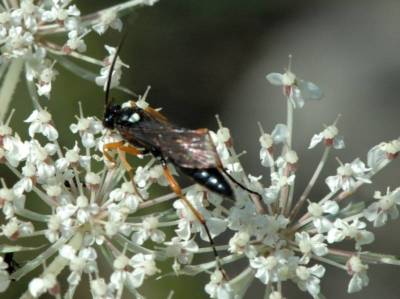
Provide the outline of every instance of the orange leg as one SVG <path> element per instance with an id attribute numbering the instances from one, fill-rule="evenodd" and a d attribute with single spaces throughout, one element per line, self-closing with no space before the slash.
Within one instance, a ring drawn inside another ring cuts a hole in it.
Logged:
<path id="1" fill-rule="evenodd" d="M 111 162 L 115 163 L 115 161 L 111 156 L 109 153 L 111 150 L 116 150 L 128 153 L 134 156 L 137 156 L 141 154 L 142 152 L 138 149 L 132 146 L 124 146 L 125 142 L 123 141 L 118 141 L 120 142 L 116 142 L 105 144 L 103 147 L 103 152 L 107 159 Z"/>
<path id="2" fill-rule="evenodd" d="M 135 190 L 137 194 L 141 197 L 141 196 L 134 181 L 134 174 L 133 176 L 134 169 L 127 160 L 126 157 L 126 153 L 136 156 L 140 155 L 142 152 L 138 149 L 132 146 L 125 146 L 123 141 L 118 142 L 110 143 L 104 145 L 103 150 L 104 154 L 109 161 L 113 163 L 116 163 L 115 159 L 113 159 L 109 153 L 112 150 L 117 150 L 118 153 L 122 163 L 127 172 L 130 179 Z"/>
<path id="3" fill-rule="evenodd" d="M 166 163 L 162 161 L 162 165 L 164 172 L 164 174 L 171 188 L 174 192 L 180 199 L 189 209 L 204 228 L 208 237 L 211 246 L 218 266 L 218 269 L 222 272 L 226 279 L 229 279 L 226 273 L 222 267 L 218 253 L 216 249 L 215 244 L 205 219 L 203 215 L 193 206 L 183 193 L 181 188 L 175 179 L 172 175 Z"/>

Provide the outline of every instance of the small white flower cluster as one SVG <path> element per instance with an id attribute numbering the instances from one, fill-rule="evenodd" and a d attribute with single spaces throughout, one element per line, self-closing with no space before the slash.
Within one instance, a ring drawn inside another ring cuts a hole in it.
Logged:
<path id="1" fill-rule="evenodd" d="M 70 129 L 76 135 L 76 141 L 69 149 L 58 145 L 58 133 L 50 113 L 44 109 L 35 110 L 26 120 L 29 125 L 29 140 L 23 140 L 8 126 L 9 120 L 0 126 L 0 162 L 10 169 L 19 179 L 12 187 L 7 187 L 4 181 L 0 193 L 0 207 L 6 221 L 0 228 L 0 235 L 8 239 L 10 244 L 2 247 L 9 252 L 16 248 L 13 244 L 24 238 L 39 236 L 48 241 L 39 248 L 18 247 L 13 251 L 38 250 L 44 251 L 27 264 L 9 272 L 9 265 L 0 259 L 0 291 L 4 292 L 11 284 L 43 264 L 43 273 L 32 279 L 26 292 L 29 296 L 38 297 L 44 294 L 61 295 L 62 290 L 66 290 L 66 297 L 71 298 L 77 286 L 87 277 L 92 298 L 119 298 L 125 290 L 140 298 L 139 289 L 147 278 L 157 275 L 160 271 L 158 263 L 166 259 L 172 259 L 171 274 L 195 275 L 206 272 L 211 276 L 204 288 L 210 298 L 229 299 L 242 298 L 255 278 L 265 285 L 265 299 L 285 299 L 283 285 L 290 281 L 313 298 L 320 298 L 324 295 L 320 285 L 326 270 L 323 264 L 334 265 L 349 275 L 348 293 L 359 291 L 369 283 L 367 272 L 369 264 L 382 263 L 398 265 L 398 260 L 392 256 L 364 251 L 375 239 L 374 234 L 368 230 L 367 222 L 378 228 L 399 216 L 400 188 L 375 193 L 372 204 L 346 202 L 348 197 L 363 185 L 372 183 L 373 176 L 396 158 L 400 149 L 400 140 L 380 144 L 369 150 L 366 165 L 359 157 L 350 163 L 341 163 L 336 174 L 324 179 L 328 192 L 322 199 L 309 198 L 310 192 L 317 182 L 331 151 L 344 148 L 344 142 L 337 129 L 337 120 L 311 139 L 310 149 L 323 141 L 324 147 L 322 157 L 310 181 L 298 200 L 293 195 L 300 158 L 292 146 L 293 108 L 302 106 L 309 97 L 306 93 L 318 91 L 317 87 L 299 80 L 291 73 L 266 76 L 271 80 L 279 77 L 283 85 L 288 109 L 287 123 L 277 125 L 269 135 L 260 125 L 260 163 L 269 170 L 269 185 L 264 185 L 263 177 L 246 174 L 233 145 L 229 129 L 224 127 L 218 119 L 220 129 L 210 134 L 222 163 L 230 176 L 236 180 L 231 182 L 234 193 L 234 200 L 213 193 L 198 185 L 193 185 L 185 189 L 185 198 L 203 218 L 216 245 L 209 244 L 208 232 L 187 204 L 172 193 L 158 197 L 153 196 L 153 185 L 168 186 L 162 168 L 154 158 L 147 159 L 129 176 L 119 156 L 120 152 L 108 153 L 113 161 L 104 157 L 103 144 L 123 141 L 118 132 L 108 132 L 97 118 L 80 115 Z M 33 210 L 26 202 L 33 192 L 47 207 L 46 212 Z M 195 255 L 209 254 L 218 251 L 218 256 L 206 263 L 196 264 Z M 225 265 L 242 260 L 243 269 L 232 275 L 225 270 Z M 100 258 L 105 259 L 113 272 L 106 278 L 98 265 Z M 68 268 L 67 287 L 61 289 L 58 274 Z M 355 248 L 346 250 L 336 244 L 349 239 Z M 172 210 L 159 205 L 168 201 L 172 203 Z M 219 245 L 221 234 L 226 237 L 223 245 Z M 172 229 L 176 233 L 169 238 L 167 231 Z M 141 105 L 148 105 L 142 97 Z M 41 223 L 41 230 L 34 223 Z"/>
<path id="2" fill-rule="evenodd" d="M 0 45 L 1 49 L 0 60 L 1 64 L 5 66 L 0 74 L 0 78 L 6 70 L 16 77 L 14 85 L 18 83 L 19 73 L 25 70 L 25 76 L 30 92 L 34 92 L 41 96 L 50 97 L 53 82 L 59 72 L 55 68 L 55 63 L 60 64 L 82 78 L 93 81 L 102 86 L 104 78 L 109 74 L 109 63 L 107 58 L 105 62 L 85 55 L 87 48 L 85 37 L 93 31 L 100 35 L 105 33 L 110 28 L 120 31 L 122 30 L 122 22 L 119 16 L 132 7 L 143 5 L 152 5 L 157 1 L 139 0 L 131 0 L 85 15 L 81 15 L 80 8 L 70 0 L 24 0 L 18 1 L 4 0 L 0 8 Z M 78 65 L 69 57 L 102 67 L 100 75 L 97 79 L 89 70 Z M 118 63 L 113 75 L 112 87 L 118 86 L 121 75 L 121 63 Z M 56 44 L 50 36 L 64 34 L 63 44 Z M 111 56 L 115 51 L 110 47 L 105 47 Z"/>
<path id="3" fill-rule="evenodd" d="M 95 118 L 79 116 L 77 123 L 70 125 L 71 131 L 78 135 L 79 141 L 70 149 L 63 150 L 58 144 L 58 134 L 49 112 L 42 109 L 33 111 L 26 121 L 29 125 L 30 140 L 23 140 L 5 124 L 0 127 L 0 144 L 1 154 L 0 161 L 12 170 L 19 179 L 10 189 L 4 184 L 0 191 L 0 208 L 7 222 L 0 227 L 0 234 L 13 242 L 32 236 L 44 236 L 48 241 L 46 254 L 39 256 L 35 267 L 39 266 L 50 256 L 59 250 L 59 255 L 40 277 L 36 277 L 29 283 L 28 293 L 35 298 L 45 293 L 56 295 L 61 292 L 56 273 L 49 271 L 64 261 L 63 267 L 69 266 L 70 272 L 67 280 L 69 285 L 68 292 L 72 294 L 84 275 L 89 275 L 91 283 L 92 298 L 117 298 L 127 282 L 134 291 L 142 285 L 145 279 L 159 272 L 155 263 L 158 253 L 140 246 L 149 239 L 157 243 L 162 243 L 165 239 L 165 233 L 159 229 L 159 218 L 164 217 L 158 213 L 152 213 L 130 220 L 129 216 L 136 212 L 143 203 L 143 197 L 137 193 L 134 182 L 124 180 L 124 167 L 107 165 L 103 162 L 102 145 L 106 139 L 116 141 L 114 137 L 104 130 L 101 122 Z M 100 277 L 98 262 L 98 250 L 101 246 L 112 261 L 114 271 L 108 282 Z M 49 213 L 44 215 L 29 209 L 25 206 L 26 198 L 33 192 L 49 207 Z M 2 270 L 0 284 L 2 292 L 6 290 L 11 279 L 8 271 Z M 32 270 L 29 263 L 11 275 L 15 280 Z M 40 222 L 48 226 L 43 230 L 37 231 L 32 221 Z M 130 243 L 130 246 L 124 245 L 118 250 L 110 240 L 123 244 Z M 141 247 L 140 251 L 128 258 L 126 251 L 136 251 Z M 96 166 L 103 165 L 104 169 L 99 172 L 92 171 Z M 1 260 L 1 269 L 7 269 L 9 265 Z M 145 204 L 150 207 L 158 202 L 149 200 Z M 42 135 L 44 146 L 38 141 L 38 134 Z M 142 194 L 149 188 L 150 184 L 141 188 Z M 152 167 L 148 166 L 146 171 L 152 171 Z M 19 218 L 30 219 L 24 222 Z"/>

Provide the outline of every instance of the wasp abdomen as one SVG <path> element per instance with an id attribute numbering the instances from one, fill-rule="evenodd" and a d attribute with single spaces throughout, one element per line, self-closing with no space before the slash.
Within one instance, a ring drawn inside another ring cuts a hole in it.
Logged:
<path id="1" fill-rule="evenodd" d="M 233 197 L 233 192 L 231 187 L 225 178 L 217 168 L 199 169 L 181 168 L 186 174 L 193 178 L 196 182 L 212 191 L 225 196 L 229 197 Z"/>

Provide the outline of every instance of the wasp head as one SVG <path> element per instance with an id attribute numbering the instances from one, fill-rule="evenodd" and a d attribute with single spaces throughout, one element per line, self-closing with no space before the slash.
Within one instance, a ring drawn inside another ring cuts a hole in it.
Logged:
<path id="1" fill-rule="evenodd" d="M 115 123 L 115 122 L 120 114 L 121 110 L 121 105 L 115 104 L 110 104 L 106 106 L 106 107 L 104 115 L 103 124 L 106 128 L 110 129 L 114 129 Z"/>

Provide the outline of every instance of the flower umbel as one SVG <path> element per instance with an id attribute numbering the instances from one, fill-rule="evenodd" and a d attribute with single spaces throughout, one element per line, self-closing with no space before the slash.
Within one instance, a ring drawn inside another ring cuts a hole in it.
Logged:
<path id="1" fill-rule="evenodd" d="M 362 203 L 351 203 L 348 198 L 364 184 L 371 184 L 375 174 L 396 158 L 400 149 L 398 139 L 375 146 L 368 152 L 367 165 L 359 157 L 348 163 L 340 163 L 337 173 L 325 179 L 329 190 L 322 198 L 310 198 L 309 194 L 319 179 L 331 151 L 344 148 L 344 141 L 338 134 L 337 121 L 312 138 L 310 149 L 323 141 L 324 148 L 320 162 L 300 198 L 295 198 L 294 188 L 301 159 L 292 146 L 293 122 L 293 107 L 303 107 L 304 101 L 320 98 L 320 90 L 315 84 L 299 80 L 290 69 L 284 74 L 271 74 L 266 77 L 274 84 L 283 86 L 288 108 L 287 124 L 278 124 L 270 134 L 266 133 L 260 123 L 260 163 L 269 170 L 269 184 L 261 176 L 247 175 L 236 153 L 229 130 L 218 119 L 219 129 L 210 134 L 221 162 L 229 175 L 241 184 L 232 184 L 235 201 L 211 192 L 198 184 L 185 188 L 185 202 L 174 193 L 155 197 L 154 187 L 166 186 L 163 170 L 154 157 L 140 155 L 141 163 L 132 174 L 127 170 L 124 152 L 104 153 L 104 144 L 125 141 L 117 131 L 108 131 L 97 118 L 84 116 L 81 108 L 76 123 L 69 126 L 75 137 L 74 143 L 60 146 L 57 127 L 50 112 L 38 106 L 27 119 L 29 140 L 24 140 L 9 127 L 9 120 L 0 124 L 0 160 L 18 179 L 11 187 L 3 179 L 0 191 L 0 206 L 5 222 L 0 228 L 0 236 L 8 241 L 0 249 L 4 253 L 32 250 L 40 252 L 33 260 L 11 271 L 8 263 L 0 258 L 0 292 L 6 291 L 14 280 L 18 280 L 40 267 L 42 273 L 31 279 L 24 296 L 37 298 L 44 294 L 72 298 L 77 287 L 87 279 L 90 284 L 88 290 L 93 298 L 121 298 L 122 292 L 129 291 L 134 297 L 143 298 L 139 291 L 147 279 L 159 276 L 162 261 L 172 261 L 170 275 L 198 275 L 205 272 L 211 279 L 203 288 L 210 298 L 242 298 L 255 278 L 265 285 L 265 298 L 276 299 L 285 298 L 285 284 L 291 282 L 315 299 L 324 296 L 320 284 L 326 272 L 324 264 L 337 267 L 350 275 L 348 289 L 349 294 L 358 291 L 370 284 L 367 274 L 371 264 L 381 263 L 399 265 L 399 259 L 393 256 L 368 252 L 365 248 L 375 240 L 374 234 L 368 230 L 367 220 L 377 227 L 399 217 L 400 189 L 388 190 L 383 194 L 377 191 L 372 197 L 376 200 L 367 207 Z M 48 20 L 76 18 L 76 9 L 67 10 L 47 13 Z M 109 27 L 119 29 L 120 23 L 111 15 L 103 15 L 103 23 L 95 29 L 101 33 Z M 40 237 L 43 246 L 33 248 L 16 245 L 24 239 Z M 196 256 L 209 254 L 218 250 L 220 260 L 213 257 L 209 262 L 199 263 Z M 228 274 L 226 265 L 240 260 L 243 270 Z M 208 232 L 215 240 L 218 235 L 225 235 L 225 244 L 209 245 Z M 27 202 L 27 198 L 43 202 L 45 208 L 37 211 Z M 111 274 L 104 274 L 99 265 L 102 260 L 107 260 Z M 98 80 L 102 86 L 111 69 L 106 67 Z M 79 41 L 83 36 L 73 33 L 77 52 L 82 45 Z M 117 83 L 123 63 L 118 61 L 114 76 Z M 344 250 L 341 241 L 350 240 L 354 247 Z M 145 108 L 149 106 L 144 95 L 137 104 Z M 208 231 L 188 203 L 202 216 L 207 225 Z M 64 283 L 59 276 L 62 271 L 68 274 Z M 26 9 L 37 10 L 32 2 Z M 115 53 L 115 49 L 108 48 L 110 54 Z M 160 204 L 170 202 L 169 208 Z"/>
<path id="2" fill-rule="evenodd" d="M 103 34 L 110 28 L 120 31 L 122 30 L 122 22 L 120 17 L 132 8 L 143 5 L 152 5 L 157 1 L 141 0 L 130 0 L 86 15 L 82 15 L 79 7 L 70 0 L 23 0 L 19 1 L 9 0 L 4 0 L 0 6 L 0 44 L 1 50 L 0 59 L 2 66 L 0 73 L 0 78 L 9 78 L 2 88 L 8 89 L 1 100 L 0 120 L 3 120 L 21 73 L 24 72 L 29 91 L 35 106 L 38 107 L 38 96 L 50 97 L 53 82 L 56 78 L 58 73 L 57 69 L 59 64 L 82 78 L 97 83 L 96 75 L 89 70 L 78 65 L 73 59 L 78 59 L 86 63 L 101 67 L 101 77 L 105 74 L 107 65 L 100 60 L 86 55 L 87 46 L 84 38 L 92 32 Z M 113 76 L 113 88 L 118 85 L 121 74 L 120 67 Z M 53 41 L 53 36 L 62 36 L 62 40 L 59 44 Z"/>

